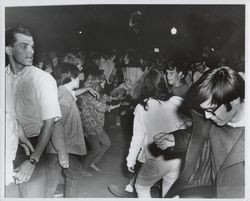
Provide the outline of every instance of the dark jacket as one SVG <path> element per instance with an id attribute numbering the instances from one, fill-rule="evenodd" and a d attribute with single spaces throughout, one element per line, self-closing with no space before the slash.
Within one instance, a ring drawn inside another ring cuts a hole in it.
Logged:
<path id="1" fill-rule="evenodd" d="M 244 190 L 245 186 L 244 175 L 245 161 L 244 150 L 244 136 L 245 132 L 243 127 L 235 128 L 228 126 L 220 127 L 207 120 L 200 114 L 194 111 L 192 112 L 193 121 L 193 126 L 191 134 L 185 130 L 180 130 L 173 133 L 175 138 L 175 147 L 168 150 L 171 152 L 178 151 L 186 149 L 186 155 L 182 172 L 165 197 L 172 197 L 176 195 L 197 190 L 203 197 L 232 198 L 244 198 Z"/>

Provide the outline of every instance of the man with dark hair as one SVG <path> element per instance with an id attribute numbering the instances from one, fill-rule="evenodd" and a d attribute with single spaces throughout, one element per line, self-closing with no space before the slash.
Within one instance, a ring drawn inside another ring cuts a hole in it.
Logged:
<path id="1" fill-rule="evenodd" d="M 14 165 L 16 168 L 15 183 L 19 185 L 20 197 L 44 197 L 45 181 L 45 170 L 43 153 L 47 145 L 53 131 L 55 122 L 61 115 L 60 107 L 58 101 L 58 95 L 56 82 L 51 75 L 33 66 L 34 44 L 33 38 L 28 30 L 22 27 L 6 29 L 6 38 L 5 51 L 9 61 L 9 63 L 6 69 L 6 91 L 11 91 L 13 95 L 13 102 L 18 121 L 24 131 L 25 135 L 34 146 L 34 151 L 28 158 L 22 149 L 18 148 Z"/>
<path id="2" fill-rule="evenodd" d="M 183 103 L 185 109 L 189 108 L 192 112 L 193 126 L 186 130 L 181 130 L 171 133 L 161 133 L 157 135 L 156 145 L 160 148 L 166 150 L 168 156 L 174 153 L 182 151 L 186 151 L 183 170 L 177 180 L 166 195 L 166 197 L 172 197 L 176 195 L 183 197 L 244 198 L 244 184 L 245 182 L 244 177 L 245 164 L 244 151 L 245 121 L 244 117 L 245 109 L 244 110 L 245 102 L 245 83 L 242 77 L 235 71 L 228 67 L 224 67 L 208 70 L 191 88 L 188 92 Z"/>
<path id="3" fill-rule="evenodd" d="M 170 86 L 170 88 L 174 95 L 177 96 L 184 98 L 185 95 L 190 87 L 191 86 L 186 83 L 185 78 L 186 76 L 188 71 L 185 65 L 182 63 L 181 62 L 177 63 L 173 61 L 169 62 L 167 65 L 166 73 L 167 73 L 166 79 L 167 77 L 167 82 Z"/>

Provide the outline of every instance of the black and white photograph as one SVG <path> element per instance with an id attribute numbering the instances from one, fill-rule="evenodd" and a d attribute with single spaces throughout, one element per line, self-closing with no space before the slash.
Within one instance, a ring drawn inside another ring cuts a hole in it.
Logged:
<path id="1" fill-rule="evenodd" d="M 78 1 L 66 2 L 62 0 L 40 1 L 29 1 L 5 0 L 0 3 L 1 13 L 1 58 L 0 83 L 1 97 L 0 101 L 1 157 L 1 199 L 64 198 L 106 198 L 120 199 L 124 198 L 197 199 L 237 199 L 246 200 L 250 198 L 249 177 L 249 136 L 245 135 L 248 108 L 246 103 L 248 72 L 246 67 L 249 63 L 248 24 L 249 6 L 245 0 L 233 1 L 144 1 L 140 0 L 111 2 L 107 1 Z"/>

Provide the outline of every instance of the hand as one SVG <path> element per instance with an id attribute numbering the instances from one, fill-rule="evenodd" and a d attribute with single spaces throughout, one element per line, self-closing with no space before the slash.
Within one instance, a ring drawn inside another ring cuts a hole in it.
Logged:
<path id="1" fill-rule="evenodd" d="M 110 105 L 109 112 L 112 110 L 116 109 L 116 108 L 120 107 L 120 104 L 116 104 L 118 105 Z"/>
<path id="2" fill-rule="evenodd" d="M 35 165 L 30 163 L 30 161 L 29 160 L 25 160 L 19 167 L 14 170 L 15 173 L 16 171 L 15 177 L 14 175 L 15 181 L 15 183 L 18 184 L 25 182 L 27 182 L 30 178 L 35 168 Z"/>
<path id="3" fill-rule="evenodd" d="M 132 173 L 134 173 L 134 166 L 129 167 L 128 165 L 128 171 Z"/>
<path id="4" fill-rule="evenodd" d="M 70 167 L 69 166 L 69 155 L 67 154 L 63 155 L 58 155 L 59 159 L 59 164 L 60 162 L 61 167 L 66 168 Z"/>
<path id="5" fill-rule="evenodd" d="M 19 142 L 20 146 L 22 146 L 27 156 L 30 156 L 32 152 L 33 154 L 34 150 L 34 149 L 32 145 L 28 139 L 23 135 L 19 135 Z"/>
<path id="6" fill-rule="evenodd" d="M 161 132 L 161 133 L 158 134 L 153 137 L 154 140 L 157 147 L 163 150 L 164 150 L 169 147 L 175 146 L 175 140 L 173 134 Z"/>
<path id="7" fill-rule="evenodd" d="M 127 93 L 125 89 L 119 89 L 118 92 L 117 97 L 118 95 L 119 99 L 124 99 L 126 97 L 126 93 Z"/>
<path id="8" fill-rule="evenodd" d="M 111 93 L 110 93 L 112 97 L 117 97 L 118 95 L 118 89 L 116 88 L 112 90 Z"/>
<path id="9" fill-rule="evenodd" d="M 26 155 L 28 156 L 32 155 L 31 154 L 34 150 L 31 152 L 29 148 L 26 144 L 20 144 L 20 145 L 24 150 Z M 31 144 L 31 146 L 32 146 L 32 145 Z"/>
<path id="10" fill-rule="evenodd" d="M 88 88 L 88 91 L 97 99 L 99 99 L 100 95 L 100 94 L 93 89 L 92 88 Z"/>

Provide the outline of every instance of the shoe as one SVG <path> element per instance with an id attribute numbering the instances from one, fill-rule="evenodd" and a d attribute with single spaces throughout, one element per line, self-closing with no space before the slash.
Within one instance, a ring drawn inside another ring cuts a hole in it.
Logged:
<path id="1" fill-rule="evenodd" d="M 118 185 L 116 185 L 111 184 L 107 187 L 108 189 L 114 196 L 124 198 L 135 198 L 137 197 L 135 193 L 133 192 L 129 192 L 124 189 L 126 188 Z"/>
<path id="2" fill-rule="evenodd" d="M 101 171 L 101 169 L 97 167 L 95 163 L 92 162 L 90 166 L 92 168 L 96 171 L 99 172 Z"/>
<path id="3" fill-rule="evenodd" d="M 53 196 L 53 198 L 64 198 L 63 193 L 55 193 Z"/>
<path id="4" fill-rule="evenodd" d="M 93 176 L 93 174 L 92 173 L 88 171 L 82 170 L 81 173 L 82 176 Z"/>

